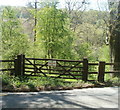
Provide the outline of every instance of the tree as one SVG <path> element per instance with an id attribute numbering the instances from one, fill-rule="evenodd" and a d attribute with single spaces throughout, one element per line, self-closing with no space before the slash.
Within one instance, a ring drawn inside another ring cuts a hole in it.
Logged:
<path id="1" fill-rule="evenodd" d="M 110 1 L 108 0 L 109 4 L 110 12 L 110 25 L 109 29 L 110 33 L 110 43 L 111 53 L 113 58 L 113 62 L 116 63 L 118 64 L 114 66 L 114 68 L 115 70 L 120 71 L 120 51 L 119 53 L 120 49 L 120 1 L 114 0 L 116 1 Z M 119 76 L 120 78 L 120 74 L 118 71 L 118 74 L 115 74 L 115 76 Z"/>
<path id="2" fill-rule="evenodd" d="M 66 22 L 68 22 L 67 15 L 67 14 L 62 11 L 63 10 L 57 9 L 56 4 L 53 3 L 53 5 L 48 5 L 40 10 L 38 13 L 38 24 L 37 26 L 38 30 L 37 30 L 38 32 L 37 37 L 39 37 L 42 47 L 44 47 L 44 51 L 46 56 L 46 58 L 69 58 L 71 57 L 71 53 L 70 49 L 71 51 L 72 39 L 71 34 L 67 26 Z"/>
<path id="3" fill-rule="evenodd" d="M 104 22 L 105 17 L 109 15 L 110 14 L 106 11 L 88 10 L 90 11 L 84 11 L 84 12 L 81 18 L 80 19 L 81 22 L 76 25 L 74 40 L 74 44 L 73 46 L 74 52 L 78 57 L 78 59 L 82 58 L 86 56 L 87 57 L 91 60 L 98 61 L 100 58 L 100 51 L 103 46 L 106 47 L 103 45 L 106 45 L 106 33 L 105 31 L 109 30 L 105 28 L 107 28 L 105 23 Z M 107 56 L 107 61 L 109 61 L 108 57 Z"/>
<path id="4" fill-rule="evenodd" d="M 23 33 L 23 31 L 21 27 L 20 22 L 17 17 L 17 15 L 14 9 L 10 7 L 5 7 L 3 10 L 1 23 L 2 35 L 2 42 L 1 40 L 2 44 L 2 55 L 3 59 L 11 59 L 15 58 L 16 55 L 20 54 L 24 54 L 26 53 L 29 46 L 28 47 L 28 42 L 26 37 Z"/>
<path id="5" fill-rule="evenodd" d="M 65 0 L 65 8 L 67 13 L 68 13 L 70 20 L 70 29 L 71 29 L 75 32 L 77 27 L 81 22 L 82 24 L 81 18 L 82 20 L 82 15 L 83 15 L 87 5 L 88 5 L 88 4 L 87 0 Z"/>

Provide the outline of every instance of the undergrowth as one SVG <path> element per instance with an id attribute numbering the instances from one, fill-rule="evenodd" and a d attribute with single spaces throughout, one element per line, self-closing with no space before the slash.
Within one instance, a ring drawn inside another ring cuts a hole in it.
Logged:
<path id="1" fill-rule="evenodd" d="M 76 88 L 91 87 L 112 86 L 120 86 L 120 80 L 117 78 L 116 77 L 111 79 L 106 80 L 104 84 L 103 82 L 102 84 L 96 81 L 92 82 L 84 82 L 80 80 L 78 82 L 77 80 L 73 82 L 66 83 L 66 81 L 62 79 L 58 79 L 46 77 L 32 77 L 34 76 L 30 77 L 26 76 L 19 77 L 11 76 L 7 74 L 3 74 L 1 75 L 2 79 L 2 86 L 5 91 L 36 91 L 45 90 L 49 90 L 53 89 L 51 90 L 70 89 Z"/>

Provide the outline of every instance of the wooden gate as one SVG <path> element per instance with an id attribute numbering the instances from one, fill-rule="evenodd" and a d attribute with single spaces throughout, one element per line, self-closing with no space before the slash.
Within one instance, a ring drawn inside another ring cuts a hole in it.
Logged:
<path id="1" fill-rule="evenodd" d="M 68 60 L 52 59 L 46 59 L 30 58 L 25 58 L 25 71 L 24 75 L 33 76 L 49 77 L 55 78 L 70 79 L 82 79 L 83 65 L 83 61 Z"/>
<path id="2" fill-rule="evenodd" d="M 107 74 L 114 73 L 112 74 L 120 73 L 119 69 L 118 71 L 111 70 L 113 71 L 111 71 L 106 69 L 106 66 L 116 65 L 120 65 L 119 63 L 108 63 L 101 61 L 99 63 L 95 63 L 89 62 L 88 61 L 86 58 L 82 61 L 70 60 L 50 59 L 46 59 L 32 58 L 26 58 L 25 55 L 19 55 L 13 60 L 0 60 L 0 66 L 2 62 L 2 66 L 0 68 L 0 73 L 1 71 L 3 75 L 5 73 L 9 71 L 10 71 L 10 75 L 20 76 L 24 76 L 24 75 L 28 76 L 32 76 L 49 77 L 57 78 L 68 79 L 81 79 L 82 81 L 95 81 L 104 82 L 105 73 L 106 74 Z M 3 63 L 5 63 L 3 62 L 12 64 L 13 65 L 9 68 L 10 67 L 5 67 Z M 95 75 L 96 79 L 95 80 L 92 78 L 91 80 L 91 75 Z M 91 69 L 91 65 L 93 67 L 95 66 L 96 69 L 94 70 Z"/>

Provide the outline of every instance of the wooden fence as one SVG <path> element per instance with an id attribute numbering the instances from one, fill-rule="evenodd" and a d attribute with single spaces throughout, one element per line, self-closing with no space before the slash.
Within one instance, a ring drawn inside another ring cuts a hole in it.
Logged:
<path id="1" fill-rule="evenodd" d="M 0 64 L 1 62 L 0 66 L 0 68 L 1 66 L 0 71 L 4 71 L 2 72 L 7 71 L 14 72 L 15 70 L 15 68 L 13 67 L 15 67 L 14 62 L 15 64 L 15 60 L 0 60 Z M 3 67 L 2 63 L 7 63 L 8 64 L 9 63 L 11 64 L 14 65 L 6 68 L 1 68 Z M 13 63 L 14 64 L 12 64 L 12 63 Z"/>
<path id="2" fill-rule="evenodd" d="M 25 55 L 18 55 L 16 59 L 14 60 L 0 60 L 1 63 L 8 62 L 12 62 L 14 66 L 14 68 L 1 68 L 0 71 L 11 71 L 12 69 L 13 75 L 18 76 L 32 76 L 47 77 L 56 78 L 69 79 L 73 79 L 87 81 L 93 81 L 89 79 L 89 75 L 96 75 L 97 77 L 97 81 L 101 82 L 105 82 L 104 81 L 105 74 L 116 73 L 115 71 L 106 71 L 106 66 L 111 66 L 115 64 L 113 63 L 106 63 L 102 61 L 101 61 L 98 63 L 92 63 L 88 62 L 88 59 L 83 59 L 82 61 L 72 60 L 53 59 L 49 59 L 31 58 L 26 58 Z M 89 70 L 91 69 L 91 65 L 93 68 L 94 66 L 97 67 L 96 71 L 92 71 L 96 69 Z"/>

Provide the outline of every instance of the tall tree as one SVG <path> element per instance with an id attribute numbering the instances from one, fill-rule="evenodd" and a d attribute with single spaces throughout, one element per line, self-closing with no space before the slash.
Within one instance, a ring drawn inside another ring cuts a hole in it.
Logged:
<path id="1" fill-rule="evenodd" d="M 38 13 L 38 23 L 37 28 L 39 29 L 38 31 L 38 35 L 37 35 L 41 40 L 41 45 L 43 45 L 45 54 L 47 58 L 69 58 L 71 53 L 70 49 L 72 44 L 72 40 L 69 29 L 68 28 L 66 23 L 67 21 L 67 14 L 62 11 L 63 10 L 57 9 L 56 4 L 52 3 L 54 4 L 49 5 L 51 6 L 48 5 L 40 10 Z"/>
<path id="2" fill-rule="evenodd" d="M 2 35 L 2 56 L 4 60 L 4 58 L 6 59 L 10 59 L 15 58 L 16 55 L 21 54 L 25 54 L 27 50 L 28 46 L 27 44 L 28 44 L 26 37 L 23 33 L 23 31 L 21 27 L 20 22 L 17 17 L 17 13 L 15 11 L 12 7 L 5 7 L 3 10 L 1 23 Z"/>
<path id="3" fill-rule="evenodd" d="M 118 64 L 114 66 L 114 69 L 118 71 L 120 71 L 120 51 L 119 53 L 120 49 L 120 1 L 116 0 L 115 1 L 111 1 L 109 0 L 110 14 L 110 29 L 109 27 L 110 31 L 110 43 L 111 53 L 113 58 L 113 62 L 117 63 Z M 115 74 L 115 76 L 119 76 L 120 78 L 120 72 L 117 73 L 119 74 Z"/>

